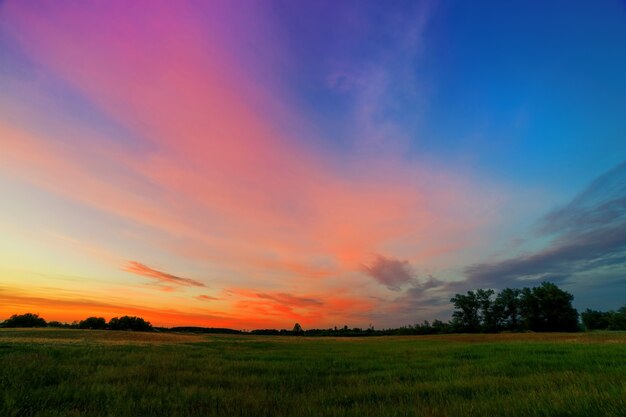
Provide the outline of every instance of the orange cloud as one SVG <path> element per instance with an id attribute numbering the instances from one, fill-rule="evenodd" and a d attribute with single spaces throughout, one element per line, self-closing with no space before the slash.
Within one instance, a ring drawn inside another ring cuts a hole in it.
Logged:
<path id="1" fill-rule="evenodd" d="M 366 317 L 377 304 L 372 300 L 359 297 L 342 296 L 333 293 L 305 294 L 295 294 L 280 292 L 261 292 L 242 289 L 228 289 L 228 293 L 235 295 L 238 299 L 235 303 L 236 309 L 244 314 L 261 316 L 270 318 L 277 317 L 292 321 L 297 321 L 310 327 L 315 326 L 327 326 L 338 325 L 347 321 L 359 323 L 366 323 Z"/>
<path id="2" fill-rule="evenodd" d="M 281 292 L 276 292 L 266 293 L 240 289 L 231 289 L 227 292 L 249 298 L 256 298 L 270 300 L 279 304 L 295 306 L 321 305 L 325 304 L 321 300 L 307 296 L 298 296 Z"/>

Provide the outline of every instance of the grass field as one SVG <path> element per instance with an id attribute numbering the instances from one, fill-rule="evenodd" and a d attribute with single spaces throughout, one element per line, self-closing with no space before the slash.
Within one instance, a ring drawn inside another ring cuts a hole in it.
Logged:
<path id="1" fill-rule="evenodd" d="M 101 331 L 1 329 L 0 334 L 0 416 L 348 416 L 622 416 L 626 415 L 626 333 L 458 335 L 364 338 L 321 338 L 187 335 Z"/>

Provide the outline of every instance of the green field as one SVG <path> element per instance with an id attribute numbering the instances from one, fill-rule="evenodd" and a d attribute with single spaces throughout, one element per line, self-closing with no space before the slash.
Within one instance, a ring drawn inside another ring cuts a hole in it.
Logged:
<path id="1" fill-rule="evenodd" d="M 0 416 L 404 416 L 462 416 L 481 415 L 506 416 L 624 416 L 626 412 L 626 333 L 459 335 L 360 338 L 323 338 L 189 335 L 103 331 L 1 329 L 0 334 Z"/>

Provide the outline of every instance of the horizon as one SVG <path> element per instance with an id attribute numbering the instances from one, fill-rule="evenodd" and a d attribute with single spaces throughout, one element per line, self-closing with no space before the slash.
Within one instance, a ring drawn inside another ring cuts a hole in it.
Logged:
<path id="1" fill-rule="evenodd" d="M 402 1 L 389 4 L 374 2 L 182 2 L 22 2 L 0 1 L 0 319 L 30 311 L 53 321 L 69 322 L 90 317 L 140 316 L 157 327 L 193 326 L 232 329 L 331 328 L 335 326 L 395 328 L 434 319 L 449 320 L 452 295 L 479 288 L 532 287 L 549 280 L 574 296 L 573 307 L 615 311 L 626 299 L 626 3 L 615 0 L 592 5 L 585 1 L 540 3 Z"/>

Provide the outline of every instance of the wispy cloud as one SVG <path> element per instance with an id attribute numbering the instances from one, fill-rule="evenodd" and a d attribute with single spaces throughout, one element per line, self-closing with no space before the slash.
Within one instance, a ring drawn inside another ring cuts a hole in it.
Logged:
<path id="1" fill-rule="evenodd" d="M 370 315 L 371 319 L 379 323 L 385 323 L 389 321 L 389 318 L 393 318 L 393 322 L 398 322 L 408 324 L 415 323 L 416 320 L 433 319 L 448 320 L 451 310 L 449 301 L 450 295 L 455 289 L 455 283 L 444 281 L 430 275 L 425 278 L 412 280 L 397 296 L 391 299 L 380 299 L 378 308 Z"/>
<path id="2" fill-rule="evenodd" d="M 365 322 L 369 314 L 376 305 L 373 301 L 354 296 L 341 291 L 311 294 L 291 293 L 272 291 L 258 291 L 235 288 L 226 291 L 236 299 L 235 304 L 239 311 L 248 314 L 279 318 L 289 321 L 297 321 L 304 325 L 313 326 L 325 326 L 338 325 L 347 321 Z"/>
<path id="3" fill-rule="evenodd" d="M 270 294 L 262 293 L 258 293 L 255 295 L 259 298 L 272 300 L 282 304 L 291 305 L 323 305 L 324 303 L 318 299 L 306 297 L 302 297 L 296 296 L 286 293 L 280 293 Z"/>
<path id="4" fill-rule="evenodd" d="M 182 286 L 201 287 L 205 287 L 205 284 L 199 281 L 193 279 L 181 277 L 157 270 L 135 261 L 130 261 L 123 267 L 124 271 L 132 273 L 153 279 L 162 284 L 166 284 Z"/>
<path id="5" fill-rule="evenodd" d="M 626 160 L 593 181 L 568 204 L 551 212 L 542 219 L 539 226 L 539 231 L 545 234 L 557 234 L 561 235 L 569 233 L 580 234 L 614 226 L 621 222 L 626 220 Z"/>
<path id="6" fill-rule="evenodd" d="M 308 306 L 320 306 L 324 304 L 324 302 L 314 297 L 297 295 L 283 292 L 259 292 L 243 289 L 231 289 L 226 291 L 231 294 L 234 294 L 248 298 L 255 298 L 269 300 L 284 305 L 305 307 Z"/>
<path id="7" fill-rule="evenodd" d="M 518 284 L 524 280 L 539 280 L 566 281 L 576 273 L 626 265 L 626 161 L 609 171 L 595 180 L 569 203 L 547 214 L 539 223 L 539 230 L 541 234 L 552 237 L 551 243 L 544 249 L 537 252 L 496 262 L 478 264 L 468 267 L 465 272 L 469 282 L 475 285 L 499 287 Z"/>

